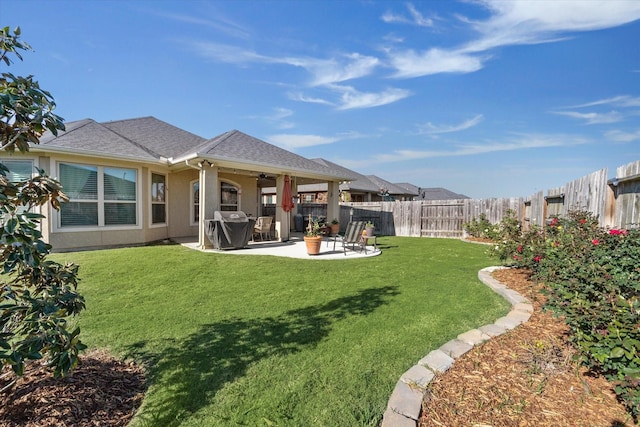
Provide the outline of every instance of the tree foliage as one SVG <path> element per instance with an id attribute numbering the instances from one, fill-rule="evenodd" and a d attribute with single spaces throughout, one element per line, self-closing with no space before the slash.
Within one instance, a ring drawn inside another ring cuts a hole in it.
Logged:
<path id="1" fill-rule="evenodd" d="M 16 374 L 22 375 L 26 360 L 42 359 L 56 376 L 64 375 L 77 364 L 79 351 L 85 348 L 79 339 L 79 327 L 69 331 L 69 320 L 84 308 L 84 300 L 77 290 L 78 266 L 71 264 L 62 265 L 46 259 L 52 248 L 43 239 L 39 224 L 45 217 L 39 213 L 40 207 L 49 204 L 56 210 L 67 199 L 59 182 L 47 176 L 44 170 L 38 169 L 37 176 L 18 182 L 12 182 L 8 177 L 8 167 L 0 162 L 0 363 L 10 365 Z M 48 129 L 54 134 L 64 129 L 63 119 L 52 112 L 56 105 L 50 94 L 39 87 L 33 76 L 18 77 L 4 71 L 0 76 L 0 132 L 1 152 L 28 152 L 30 144 L 38 144 L 41 136 Z M 32 50 L 28 44 L 20 40 L 19 27 L 12 31 L 6 26 L 0 30 L 0 62 L 9 67 L 12 55 L 21 60 L 20 50 Z"/>

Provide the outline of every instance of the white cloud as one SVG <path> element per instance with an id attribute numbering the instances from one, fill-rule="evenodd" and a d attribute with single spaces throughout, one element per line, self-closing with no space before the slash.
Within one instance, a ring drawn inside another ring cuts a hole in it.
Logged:
<path id="1" fill-rule="evenodd" d="M 315 86 L 322 85 L 326 85 L 364 77 L 372 73 L 374 69 L 381 64 L 378 58 L 353 53 L 342 57 L 342 61 L 337 59 L 326 60 L 308 59 L 299 59 L 291 58 L 282 60 L 283 62 L 303 67 L 313 75 L 311 84 Z"/>
<path id="2" fill-rule="evenodd" d="M 189 47 L 199 55 L 205 58 L 238 65 L 256 62 L 271 62 L 269 58 L 258 54 L 256 52 L 240 49 L 235 46 L 209 42 L 193 41 L 195 42 L 188 42 Z"/>
<path id="3" fill-rule="evenodd" d="M 369 138 L 372 136 L 355 131 L 347 131 L 339 133 L 335 136 L 326 136 L 307 134 L 279 134 L 270 136 L 268 140 L 274 144 L 287 149 L 291 149 L 331 144 L 339 141 Z"/>
<path id="4" fill-rule="evenodd" d="M 346 54 L 336 58 L 324 59 L 305 57 L 278 57 L 261 55 L 253 51 L 240 49 L 236 46 L 209 42 L 194 41 L 189 43 L 190 47 L 198 54 L 206 58 L 217 60 L 223 62 L 241 65 L 241 64 L 260 63 L 283 64 L 302 68 L 311 74 L 310 85 L 317 86 L 331 84 L 364 77 L 372 73 L 380 64 L 380 59 L 356 53 Z"/>
<path id="5" fill-rule="evenodd" d="M 486 143 L 466 144 L 460 144 L 455 148 L 451 150 L 397 150 L 390 153 L 379 154 L 367 159 L 349 161 L 349 167 L 362 167 L 373 164 L 379 164 L 429 158 L 447 157 L 470 156 L 495 152 L 499 152 L 559 147 L 571 146 L 589 143 L 589 140 L 575 136 L 568 135 L 515 134 L 515 136 L 505 141 L 487 141 Z"/>
<path id="6" fill-rule="evenodd" d="M 637 141 L 640 141 L 640 128 L 634 132 L 626 132 L 618 130 L 613 130 L 605 133 L 605 137 L 610 140 L 616 142 L 621 142 L 625 143 Z"/>
<path id="7" fill-rule="evenodd" d="M 389 88 L 377 93 L 365 92 L 361 92 L 350 86 L 332 85 L 331 88 L 336 91 L 342 93 L 340 104 L 336 109 L 343 110 L 361 108 L 368 108 L 380 106 L 392 103 L 412 95 L 410 91 L 404 89 L 394 88 Z"/>
<path id="8" fill-rule="evenodd" d="M 425 17 L 417 10 L 413 4 L 409 3 L 406 6 L 409 13 L 410 17 L 406 17 L 405 15 L 399 15 L 387 12 L 381 16 L 382 21 L 388 23 L 392 23 L 411 24 L 424 27 L 433 27 L 433 20 Z"/>
<path id="9" fill-rule="evenodd" d="M 459 124 L 453 125 L 435 125 L 429 122 L 425 124 L 420 126 L 420 133 L 433 134 L 438 134 L 456 132 L 468 129 L 477 125 L 484 120 L 484 116 L 480 114 Z"/>
<path id="10" fill-rule="evenodd" d="M 410 78 L 441 73 L 470 73 L 482 69 L 485 62 L 491 58 L 489 52 L 494 49 L 505 46 L 543 43 L 563 40 L 575 32 L 590 31 L 619 26 L 640 19 L 640 2 L 624 0 L 594 0 L 590 1 L 578 0 L 546 1 L 516 0 L 476 0 L 472 2 L 487 8 L 492 14 L 487 20 L 475 21 L 464 18 L 459 18 L 479 33 L 479 37 L 463 45 L 452 48 L 432 48 L 422 51 L 409 50 L 389 53 L 389 62 L 396 70 L 393 77 Z M 413 22 L 402 15 L 395 15 L 388 13 L 382 17 L 385 22 Z"/>
<path id="11" fill-rule="evenodd" d="M 389 60 L 391 64 L 396 70 L 393 77 L 404 78 L 409 78 L 442 73 L 469 73 L 474 72 L 482 68 L 484 58 L 480 58 L 460 51 L 433 48 L 422 52 L 417 52 L 411 49 L 398 52 L 389 52 Z"/>
<path id="12" fill-rule="evenodd" d="M 268 137 L 269 142 L 286 149 L 291 149 L 321 145 L 332 144 L 340 139 L 336 137 L 328 137 L 316 135 L 304 134 L 276 134 Z"/>
<path id="13" fill-rule="evenodd" d="M 602 124 L 615 123 L 624 120 L 624 115 L 623 115 L 616 111 L 612 111 L 607 113 L 597 113 L 593 112 L 589 113 L 583 113 L 571 111 L 561 111 L 559 112 L 554 112 L 554 114 L 567 116 L 573 118 L 584 120 L 588 125 L 595 124 Z"/>
<path id="14" fill-rule="evenodd" d="M 313 103 L 327 105 L 335 105 L 335 104 L 327 100 L 320 98 L 316 98 L 307 96 L 299 92 L 289 92 L 288 95 L 289 99 L 296 101 L 304 102 L 309 103 Z"/>
<path id="15" fill-rule="evenodd" d="M 237 38 L 246 39 L 250 37 L 250 32 L 241 25 L 229 19 L 222 17 L 218 11 L 216 14 L 216 19 L 210 19 L 180 14 L 172 14 L 153 11 L 154 14 L 176 21 L 197 25 L 209 27 L 227 35 Z"/>
<path id="16" fill-rule="evenodd" d="M 613 97 L 598 100 L 578 105 L 566 107 L 567 108 L 584 108 L 603 105 L 610 105 L 621 108 L 634 107 L 640 107 L 640 97 L 635 97 L 628 95 L 621 95 Z"/>
<path id="17" fill-rule="evenodd" d="M 618 26 L 640 19 L 640 2 L 624 0 L 590 0 L 536 1 L 522 0 L 514 1 L 492 0 L 475 0 L 477 4 L 483 5 L 493 13 L 492 17 L 485 21 L 473 23 L 474 28 L 484 36 L 466 46 L 469 51 L 483 51 L 496 47 L 519 44 L 527 44 L 540 43 L 556 40 L 564 33 L 571 32 L 591 31 Z"/>

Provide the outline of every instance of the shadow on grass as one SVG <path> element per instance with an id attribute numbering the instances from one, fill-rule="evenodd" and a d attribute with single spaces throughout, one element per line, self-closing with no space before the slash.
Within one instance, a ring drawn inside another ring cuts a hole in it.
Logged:
<path id="1" fill-rule="evenodd" d="M 227 384 L 243 376 L 250 365 L 264 358 L 293 354 L 315 345 L 328 336 L 334 323 L 349 317 L 368 315 L 400 293 L 394 285 L 380 288 L 365 289 L 354 295 L 336 299 L 321 305 L 292 310 L 276 317 L 249 320 L 234 318 L 206 325 L 180 342 L 167 342 L 162 354 L 150 354 L 145 351 L 147 342 L 137 342 L 129 348 L 129 355 L 148 364 L 151 376 L 151 385 L 164 389 L 157 400 L 153 398 L 146 402 L 139 418 L 144 424 L 168 426 L 175 426 L 198 410 L 206 406 L 215 393 Z"/>

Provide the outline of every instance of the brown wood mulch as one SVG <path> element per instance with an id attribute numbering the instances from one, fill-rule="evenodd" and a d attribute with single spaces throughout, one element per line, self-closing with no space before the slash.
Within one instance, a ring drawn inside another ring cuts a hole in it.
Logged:
<path id="1" fill-rule="evenodd" d="M 577 426 L 619 427 L 636 425 L 613 394 L 613 386 L 602 377 L 591 375 L 574 360 L 575 351 L 570 345 L 566 337 L 568 329 L 561 319 L 541 310 L 543 299 L 539 286 L 529 281 L 527 272 L 515 269 L 494 271 L 493 276 L 531 301 L 535 310 L 528 322 L 471 350 L 456 361 L 448 371 L 436 377 L 425 394 L 419 427 L 447 426 L 494 427 L 511 426 L 533 426 L 540 427 Z"/>
<path id="2" fill-rule="evenodd" d="M 25 375 L 17 379 L 16 384 L 0 395 L 0 427 L 69 427 L 74 426 L 87 427 L 92 426 L 123 427 L 128 424 L 142 401 L 146 387 L 143 369 L 135 364 L 117 360 L 104 351 L 93 350 L 83 354 L 77 368 L 65 378 L 54 379 L 51 373 L 36 363 L 31 363 L 25 370 Z M 0 377 L 0 390 L 16 378 L 5 366 Z"/>

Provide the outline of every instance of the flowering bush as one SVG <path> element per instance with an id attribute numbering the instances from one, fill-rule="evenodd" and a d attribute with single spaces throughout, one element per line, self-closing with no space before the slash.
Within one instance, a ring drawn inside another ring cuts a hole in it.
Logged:
<path id="1" fill-rule="evenodd" d="M 463 224 L 463 228 L 470 236 L 479 238 L 483 238 L 487 239 L 494 240 L 498 232 L 498 227 L 494 225 L 487 219 L 486 214 L 481 213 L 478 218 L 472 218 L 471 221 L 467 222 Z"/>
<path id="2" fill-rule="evenodd" d="M 494 253 L 507 264 L 532 268 L 536 279 L 545 283 L 548 294 L 547 307 L 564 317 L 572 332 L 571 340 L 580 351 L 582 361 L 587 367 L 604 375 L 616 385 L 616 391 L 636 420 L 640 414 L 640 229 L 629 230 L 619 229 L 606 230 L 599 227 L 597 219 L 589 212 L 575 210 L 569 212 L 566 218 L 551 218 L 543 232 L 537 230 L 523 233 L 515 239 L 502 243 Z"/>
<path id="3" fill-rule="evenodd" d="M 504 219 L 498 224 L 493 224 L 489 221 L 484 213 L 480 214 L 478 218 L 472 218 L 472 220 L 463 224 L 464 229 L 470 236 L 492 240 L 497 242 L 509 238 L 518 236 L 520 232 L 520 224 L 516 216 L 515 210 L 507 210 Z"/>
<path id="4" fill-rule="evenodd" d="M 544 236 L 542 231 L 539 227 L 533 226 L 528 230 L 522 231 L 518 220 L 515 215 L 515 211 L 509 210 L 504 218 L 499 225 L 500 233 L 496 245 L 490 249 L 490 254 L 500 259 L 503 264 L 516 267 L 534 268 L 541 259 L 541 246 L 544 246 Z"/>

